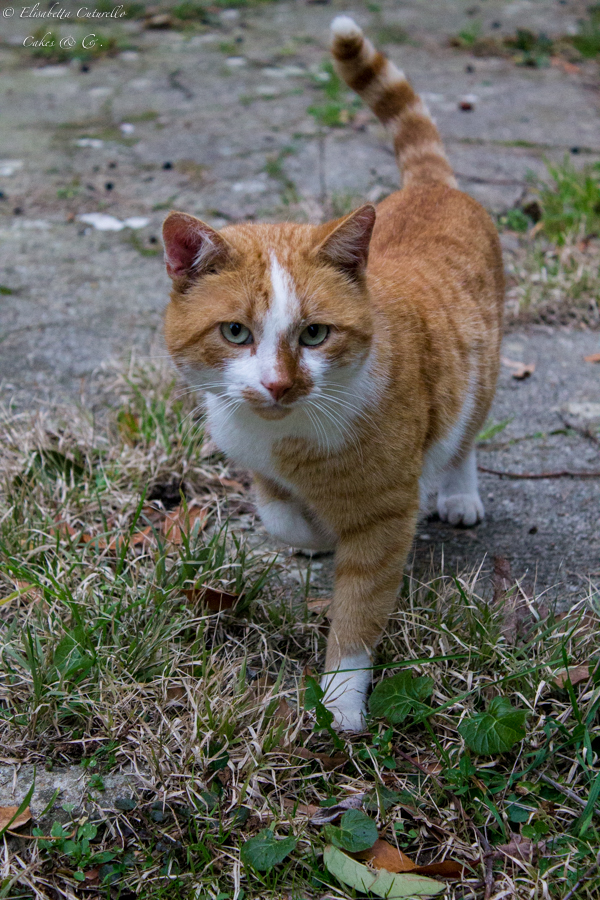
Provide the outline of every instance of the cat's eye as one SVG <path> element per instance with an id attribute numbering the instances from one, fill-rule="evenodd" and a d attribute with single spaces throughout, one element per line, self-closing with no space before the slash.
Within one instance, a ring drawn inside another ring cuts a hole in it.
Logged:
<path id="1" fill-rule="evenodd" d="M 317 346 L 323 343 L 329 334 L 329 326 L 322 324 L 312 324 L 308 326 L 301 332 L 299 340 L 302 345 L 312 347 Z"/>
<path id="2" fill-rule="evenodd" d="M 252 343 L 252 335 L 249 329 L 240 323 L 232 322 L 227 323 L 222 323 L 220 329 L 223 336 L 229 342 L 240 345 Z"/>

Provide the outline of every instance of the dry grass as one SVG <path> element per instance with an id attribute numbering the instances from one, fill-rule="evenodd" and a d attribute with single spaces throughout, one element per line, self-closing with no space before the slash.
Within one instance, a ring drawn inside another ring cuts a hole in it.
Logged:
<path id="1" fill-rule="evenodd" d="M 494 601 L 483 598 L 484 578 L 440 573 L 426 584 L 407 575 L 397 611 L 377 654 L 376 680 L 404 667 L 434 678 L 435 689 L 426 714 L 409 716 L 401 727 L 371 718 L 369 734 L 335 740 L 304 707 L 305 679 L 323 663 L 326 617 L 307 610 L 305 589 L 289 579 L 289 558 L 274 559 L 256 539 L 244 480 L 204 441 L 190 396 L 178 396 L 168 374 L 146 368 L 121 374 L 115 382 L 121 405 L 102 427 L 84 411 L 53 410 L 36 417 L 6 413 L 1 423 L 0 570 L 2 665 L 0 680 L 1 747 L 6 760 L 62 767 L 94 763 L 96 798 L 101 797 L 102 774 L 127 769 L 139 773 L 138 795 L 121 809 L 90 803 L 90 832 L 81 831 L 80 809 L 51 842 L 12 837 L 5 843 L 0 879 L 0 897 L 289 898 L 351 897 L 322 866 L 323 830 L 310 822 L 309 807 L 364 792 L 364 806 L 389 841 L 420 862 L 449 857 L 467 865 L 462 882 L 448 884 L 444 898 L 564 898 L 581 878 L 576 898 L 597 898 L 600 882 L 594 865 L 600 837 L 596 809 L 600 784 L 598 595 L 593 595 L 562 619 L 514 587 Z M 467 749 L 457 726 L 499 694 L 528 713 L 526 737 L 506 753 L 480 757 Z M 240 848 L 247 839 L 266 827 L 298 839 L 294 852 L 268 872 L 258 872 L 240 862 Z M 164 536 L 165 508 L 179 503 L 175 486 L 206 513 L 175 543 Z M 235 608 L 215 613 L 183 592 L 203 584 L 239 596 Z M 559 689 L 553 679 L 558 670 L 578 663 L 590 666 L 586 679 Z"/>
<path id="2" fill-rule="evenodd" d="M 507 258 L 508 286 L 506 304 L 508 325 L 517 321 L 541 322 L 553 325 L 557 324 L 588 328 L 600 328 L 600 242 L 596 239 L 581 240 L 572 237 L 562 246 L 555 246 L 544 240 L 522 238 L 520 251 Z"/>

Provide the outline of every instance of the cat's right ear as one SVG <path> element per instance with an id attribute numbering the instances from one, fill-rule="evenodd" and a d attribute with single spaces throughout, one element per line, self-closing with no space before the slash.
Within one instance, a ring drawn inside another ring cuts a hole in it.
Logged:
<path id="1" fill-rule="evenodd" d="M 228 242 L 215 229 L 193 216 L 178 212 L 171 212 L 163 223 L 163 239 L 165 251 L 165 260 L 167 272 L 171 279 L 178 281 L 200 277 L 210 269 L 226 263 L 232 256 L 232 249 Z"/>

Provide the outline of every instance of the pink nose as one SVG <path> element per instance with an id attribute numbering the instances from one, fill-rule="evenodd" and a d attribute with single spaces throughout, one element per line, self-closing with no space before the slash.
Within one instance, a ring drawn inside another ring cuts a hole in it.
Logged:
<path id="1" fill-rule="evenodd" d="M 261 383 L 271 395 L 276 402 L 280 401 L 287 391 L 291 388 L 292 384 L 290 381 L 276 381 L 266 382 L 262 381 Z"/>

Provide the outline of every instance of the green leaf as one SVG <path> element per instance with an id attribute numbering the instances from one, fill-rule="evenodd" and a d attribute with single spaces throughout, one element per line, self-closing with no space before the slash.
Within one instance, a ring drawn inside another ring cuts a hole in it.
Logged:
<path id="1" fill-rule="evenodd" d="M 433 879 L 409 873 L 393 874 L 384 869 L 376 871 L 365 866 L 348 856 L 335 847 L 328 845 L 324 851 L 324 862 L 326 867 L 340 882 L 353 888 L 362 893 L 369 892 L 387 900 L 398 900 L 398 898 L 431 897 L 444 891 L 445 885 Z"/>
<path id="2" fill-rule="evenodd" d="M 76 881 L 80 882 L 84 882 L 85 880 L 85 875 L 83 871 L 76 871 L 73 873 L 73 877 Z"/>
<path id="3" fill-rule="evenodd" d="M 375 822 L 363 812 L 357 809 L 350 809 L 343 814 L 339 826 L 329 825 L 324 828 L 326 839 L 339 848 L 354 852 L 370 849 L 378 838 L 378 832 Z"/>
<path id="4" fill-rule="evenodd" d="M 244 863 L 260 871 L 268 871 L 276 865 L 282 862 L 296 847 L 296 838 L 291 835 L 286 838 L 277 839 L 271 829 L 264 829 L 257 835 L 245 842 L 241 849 L 241 858 Z"/>
<path id="5" fill-rule="evenodd" d="M 369 702 L 369 709 L 372 715 L 379 717 L 385 717 L 391 724 L 398 724 L 404 721 L 408 715 L 416 711 L 421 712 L 427 709 L 424 701 L 432 695 L 434 683 L 432 678 L 425 676 L 413 678 L 410 671 L 404 670 L 397 674 L 380 682 L 375 688 L 371 695 Z"/>
<path id="6" fill-rule="evenodd" d="M 458 730 L 468 747 L 480 755 L 492 755 L 508 751 L 519 741 L 525 737 L 525 720 L 528 713 L 524 710 L 518 710 L 513 707 L 508 699 L 501 697 L 494 697 L 490 703 L 486 712 L 473 715 L 459 726 Z"/>

